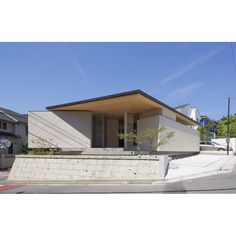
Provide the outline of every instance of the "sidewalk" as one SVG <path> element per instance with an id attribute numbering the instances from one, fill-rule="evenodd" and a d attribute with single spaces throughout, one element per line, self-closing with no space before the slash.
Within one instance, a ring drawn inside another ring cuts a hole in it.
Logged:
<path id="1" fill-rule="evenodd" d="M 189 179 L 202 177 L 217 174 L 221 174 L 226 172 L 230 172 L 233 170 L 234 166 L 236 163 L 236 156 L 230 155 L 229 156 L 222 154 L 224 155 L 214 154 L 200 154 L 191 157 L 174 160 L 169 163 L 169 167 L 168 172 L 165 178 L 166 182 L 174 182 Z"/>
<path id="2" fill-rule="evenodd" d="M 0 181 L 6 180 L 7 179 L 10 172 L 10 169 L 3 169 L 5 170 L 0 170 Z"/>

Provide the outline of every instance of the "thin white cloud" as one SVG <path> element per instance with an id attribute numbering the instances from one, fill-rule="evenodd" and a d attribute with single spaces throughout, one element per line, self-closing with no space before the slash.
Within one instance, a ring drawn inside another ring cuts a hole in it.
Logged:
<path id="1" fill-rule="evenodd" d="M 209 60 L 216 55 L 223 51 L 223 49 L 216 49 L 203 56 L 197 58 L 190 63 L 186 65 L 182 68 L 179 69 L 172 74 L 162 80 L 162 84 L 165 84 L 172 81 L 172 80 L 176 79 L 192 70 L 192 69 L 205 62 Z"/>
<path id="2" fill-rule="evenodd" d="M 78 71 L 83 82 L 86 84 L 88 83 L 88 79 L 84 70 L 79 60 L 75 54 L 71 49 L 69 46 L 65 48 L 67 48 L 68 55 L 69 54 L 73 61 Z"/>
<path id="3" fill-rule="evenodd" d="M 168 94 L 167 96 L 170 98 L 181 99 L 179 98 L 184 98 L 190 95 L 191 93 L 197 89 L 201 88 L 206 82 L 202 81 L 201 82 L 197 82 L 184 86 L 180 88 L 176 89 Z"/>

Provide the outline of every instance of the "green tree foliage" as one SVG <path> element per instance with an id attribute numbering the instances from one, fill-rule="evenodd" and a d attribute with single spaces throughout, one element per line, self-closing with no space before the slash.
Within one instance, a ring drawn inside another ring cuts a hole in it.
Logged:
<path id="1" fill-rule="evenodd" d="M 211 140 L 212 136 L 212 134 L 216 132 L 217 126 L 217 122 L 213 120 L 207 120 L 205 125 L 204 126 L 200 126 L 198 129 L 200 133 L 200 140 L 202 141 L 206 141 Z"/>
<path id="2" fill-rule="evenodd" d="M 217 122 L 214 120 L 210 120 L 205 124 L 204 128 L 205 127 L 207 133 L 214 133 L 216 130 L 217 126 Z"/>
<path id="3" fill-rule="evenodd" d="M 149 153 L 154 152 L 157 150 L 157 147 L 164 145 L 174 136 L 174 132 L 172 131 L 167 131 L 166 127 L 159 127 L 161 128 L 148 129 L 142 132 L 134 133 L 136 132 L 130 132 L 126 134 L 117 134 L 120 139 L 123 140 L 134 143 L 136 145 L 140 146 L 145 145 L 147 148 L 149 152 Z"/>
<path id="4" fill-rule="evenodd" d="M 227 129 L 228 121 L 227 117 L 224 117 L 218 122 L 217 127 L 217 137 L 219 138 L 223 138 L 227 136 Z M 229 120 L 230 124 L 230 136 L 231 138 L 235 138 L 236 136 L 236 113 L 235 115 L 231 115 Z"/>
<path id="5" fill-rule="evenodd" d="M 21 144 L 22 150 L 22 151 L 24 154 L 28 154 L 29 150 L 28 146 L 28 142 L 25 142 Z"/>
<path id="6" fill-rule="evenodd" d="M 202 141 L 206 141 L 210 140 L 209 133 L 206 128 L 207 127 L 200 126 L 198 129 L 200 133 L 200 140 Z"/>

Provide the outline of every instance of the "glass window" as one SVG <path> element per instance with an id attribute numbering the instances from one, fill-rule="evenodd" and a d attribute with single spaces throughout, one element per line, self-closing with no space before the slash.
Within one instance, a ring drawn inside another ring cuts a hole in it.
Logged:
<path id="1" fill-rule="evenodd" d="M 7 130 L 7 123 L 3 122 L 2 127 L 2 129 Z"/>
<path id="2" fill-rule="evenodd" d="M 207 145 L 214 145 L 210 142 L 207 142 Z"/>
<path id="3" fill-rule="evenodd" d="M 2 129 L 2 122 L 0 122 L 0 129 Z"/>
<path id="4" fill-rule="evenodd" d="M 215 142 L 211 142 L 216 145 L 222 145 L 220 144 Z"/>

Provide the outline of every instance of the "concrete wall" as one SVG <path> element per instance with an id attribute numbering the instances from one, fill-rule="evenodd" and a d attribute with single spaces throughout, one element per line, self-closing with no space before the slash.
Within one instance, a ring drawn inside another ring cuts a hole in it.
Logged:
<path id="1" fill-rule="evenodd" d="M 15 159 L 15 155 L 1 154 L 0 155 L 0 169 L 4 169 L 12 167 L 13 164 Z"/>
<path id="2" fill-rule="evenodd" d="M 159 120 L 158 119 L 158 115 L 154 115 L 156 116 L 152 116 L 138 120 L 137 123 L 138 128 L 138 132 L 142 132 L 148 129 L 154 128 L 158 128 L 158 124 Z"/>
<path id="3" fill-rule="evenodd" d="M 55 180 L 59 181 L 84 180 L 126 180 L 149 179 L 160 179 L 159 170 L 159 162 L 157 158 L 151 157 L 125 156 L 88 156 L 84 155 L 72 156 L 67 156 L 18 156 L 17 157 L 11 170 L 8 180 L 13 181 L 23 181 L 27 180 L 32 181 L 42 181 Z"/>
<path id="4" fill-rule="evenodd" d="M 173 131 L 174 133 L 174 137 L 173 137 L 169 140 L 167 144 L 158 148 L 158 151 L 179 152 L 199 152 L 199 144 L 200 140 L 199 133 L 198 131 L 191 128 L 183 125 L 173 120 L 166 117 L 159 115 L 155 115 L 157 116 L 153 116 L 146 118 L 138 120 L 138 132 L 142 132 L 147 129 L 157 128 L 163 126 L 167 128 L 166 132 L 170 132 Z M 140 150 L 145 150 L 148 146 L 149 145 L 142 145 Z"/>
<path id="5" fill-rule="evenodd" d="M 159 114 L 165 117 L 173 120 L 176 121 L 176 115 L 172 113 L 168 112 L 163 109 L 161 110 L 161 114 Z"/>
<path id="6" fill-rule="evenodd" d="M 141 119 L 137 121 L 137 129 L 138 133 L 141 133 L 148 129 L 153 129 L 158 128 L 158 124 L 159 120 L 158 119 L 158 115 L 154 115 L 156 116 L 152 116 L 145 118 Z M 149 150 L 150 146 L 148 143 L 143 143 L 145 144 L 139 145 L 140 150 Z M 157 140 L 156 141 L 157 143 Z"/>
<path id="7" fill-rule="evenodd" d="M 50 147 L 61 148 L 84 148 L 91 147 L 92 131 L 92 116 L 91 112 L 64 111 L 58 111 L 52 112 L 49 111 L 45 112 L 30 112 L 28 117 L 29 127 L 29 148 L 46 148 Z M 45 140 L 45 144 L 42 145 L 42 141 L 38 141 L 41 139 Z"/>
<path id="8" fill-rule="evenodd" d="M 212 139 L 212 141 L 220 144 L 223 145 L 227 146 L 226 139 L 227 138 L 221 138 L 217 139 Z M 229 146 L 232 147 L 234 153 L 236 153 L 236 138 L 230 138 L 230 141 Z"/>
<path id="9" fill-rule="evenodd" d="M 145 118 L 157 115 L 160 115 L 161 113 L 161 109 L 158 109 L 154 110 L 143 113 L 141 117 L 142 119 Z"/>
<path id="10" fill-rule="evenodd" d="M 119 119 L 115 119 L 109 118 L 107 119 L 106 120 L 106 146 L 109 147 L 118 147 L 119 145 L 119 140 L 117 134 L 119 130 Z"/>
<path id="11" fill-rule="evenodd" d="M 185 152 L 199 152 L 199 145 L 200 139 L 199 132 L 196 130 L 186 126 L 167 118 L 162 116 L 158 116 L 159 122 L 159 127 L 163 126 L 167 128 L 167 132 L 172 131 L 174 132 L 174 137 L 171 138 L 168 142 L 168 143 L 163 146 L 160 146 L 158 150 L 160 151 L 164 151 Z"/>

